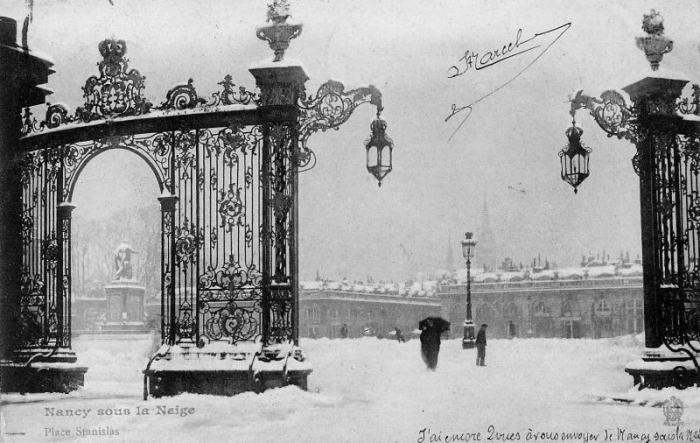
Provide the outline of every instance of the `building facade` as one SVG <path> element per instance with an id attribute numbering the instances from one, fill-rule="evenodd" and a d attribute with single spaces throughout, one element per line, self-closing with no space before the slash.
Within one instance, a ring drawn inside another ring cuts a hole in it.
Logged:
<path id="1" fill-rule="evenodd" d="M 507 281 L 471 283 L 473 320 L 478 325 L 485 323 L 489 325 L 489 338 L 509 338 L 513 335 L 524 338 L 603 338 L 644 332 L 642 277 L 617 275 L 600 278 Z M 391 339 L 394 327 L 399 327 L 408 338 L 417 327 L 418 321 L 430 315 L 440 315 L 452 324 L 450 338 L 460 337 L 466 314 L 466 284 L 439 284 L 436 293 L 423 297 L 378 294 L 325 288 L 301 290 L 300 305 L 300 336 L 312 338 L 340 338 L 342 325 L 347 324 L 350 338 L 368 335 Z"/>
<path id="2" fill-rule="evenodd" d="M 349 338 L 356 338 L 364 336 L 372 336 L 390 339 L 395 328 L 400 328 L 406 339 L 410 339 L 420 320 L 426 317 L 440 315 L 441 307 L 439 297 L 404 297 L 394 294 L 389 295 L 327 289 L 318 290 L 302 290 L 300 300 L 300 337 L 315 338 L 340 338 L 342 325 L 347 325 Z"/>
<path id="3" fill-rule="evenodd" d="M 643 317 L 643 287 L 642 278 L 637 276 L 631 277 L 613 276 L 615 277 L 573 280 L 565 280 L 476 283 L 471 285 L 472 305 L 472 314 L 475 324 L 489 324 L 489 337 L 498 338 L 520 337 L 565 338 L 602 338 L 630 334 L 638 334 L 644 332 Z M 466 284 L 442 285 L 439 292 L 441 300 L 441 315 L 452 323 L 452 337 L 460 336 L 460 329 L 453 326 L 463 323 L 466 315 Z"/>

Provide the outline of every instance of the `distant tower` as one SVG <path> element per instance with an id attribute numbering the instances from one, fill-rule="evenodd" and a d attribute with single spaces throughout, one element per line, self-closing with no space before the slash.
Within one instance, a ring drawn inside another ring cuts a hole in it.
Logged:
<path id="1" fill-rule="evenodd" d="M 477 233 L 476 238 L 478 242 L 475 254 L 474 263 L 474 267 L 479 268 L 485 264 L 489 270 L 495 270 L 500 264 L 503 257 L 499 256 L 498 248 L 491 228 L 486 195 L 484 195 L 484 199 L 481 225 Z"/>
<path id="2" fill-rule="evenodd" d="M 455 275 L 456 269 L 454 263 L 454 255 L 451 234 L 451 229 L 448 233 L 448 242 L 447 247 L 445 268 L 447 272 L 451 275 Z"/>

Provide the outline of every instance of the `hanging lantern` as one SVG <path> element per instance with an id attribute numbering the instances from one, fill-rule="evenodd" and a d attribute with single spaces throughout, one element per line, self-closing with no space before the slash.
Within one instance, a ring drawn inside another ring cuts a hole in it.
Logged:
<path id="1" fill-rule="evenodd" d="M 589 155 L 592 150 L 581 143 L 581 137 L 583 130 L 575 124 L 575 119 L 570 127 L 565 131 L 569 142 L 559 153 L 561 161 L 561 178 L 575 188 L 573 192 L 577 193 L 577 189 L 589 175 Z"/>
<path id="2" fill-rule="evenodd" d="M 387 125 L 386 121 L 380 117 L 381 109 L 378 109 L 377 116 L 371 123 L 371 138 L 365 142 L 367 161 L 367 169 L 378 181 L 380 187 L 383 179 L 392 169 L 392 158 L 393 142 L 385 133 Z"/>

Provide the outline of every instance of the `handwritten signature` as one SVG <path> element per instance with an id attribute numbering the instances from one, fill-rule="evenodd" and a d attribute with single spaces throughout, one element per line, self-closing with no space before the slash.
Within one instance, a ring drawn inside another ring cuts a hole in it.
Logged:
<path id="1" fill-rule="evenodd" d="M 467 50 L 459 60 L 461 64 L 451 66 L 448 70 L 448 78 L 455 78 L 464 75 L 472 68 L 479 70 L 487 68 L 509 59 L 541 47 L 543 44 L 534 44 L 543 39 L 537 39 L 548 34 L 559 32 L 557 36 L 547 45 L 537 57 L 510 79 L 494 90 L 465 106 L 459 106 L 452 104 L 450 114 L 446 117 L 445 121 L 466 110 L 467 114 L 449 138 L 448 142 L 452 139 L 469 117 L 473 109 L 472 106 L 497 92 L 515 80 L 534 64 L 570 28 L 571 22 L 543 32 L 536 33 L 526 40 L 522 40 L 522 28 L 517 31 L 515 41 L 507 44 L 498 49 L 481 54 Z"/>

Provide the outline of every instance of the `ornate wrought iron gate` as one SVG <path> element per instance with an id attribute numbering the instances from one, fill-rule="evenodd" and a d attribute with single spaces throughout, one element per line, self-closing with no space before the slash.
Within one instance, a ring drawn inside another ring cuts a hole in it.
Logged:
<path id="1" fill-rule="evenodd" d="M 28 108 L 24 110 L 22 183 L 23 187 L 23 341 L 27 346 L 70 345 L 70 241 L 71 199 L 79 174 L 90 160 L 109 149 L 124 149 L 135 153 L 147 162 L 161 186 L 162 244 L 163 337 L 171 344 L 187 342 L 202 345 L 218 339 L 233 343 L 260 338 L 267 344 L 297 339 L 295 296 L 296 255 L 295 251 L 297 166 L 312 166 L 313 153 L 305 144 L 312 132 L 340 127 L 359 104 L 369 102 L 381 105 L 379 92 L 373 86 L 346 92 L 338 81 L 323 85 L 316 96 L 305 96 L 300 82 L 285 84 L 274 78 L 271 89 L 259 95 L 234 86 L 229 75 L 219 84 L 224 88 L 207 100 L 199 97 L 191 82 L 171 89 L 162 105 L 154 106 L 143 97 L 144 79 L 136 70 L 127 67 L 125 42 L 109 40 L 98 45 L 103 56 L 99 77 L 89 77 L 83 89 L 86 102 L 73 116 L 61 105 L 49 105 L 44 121 L 37 122 Z"/>
<path id="2" fill-rule="evenodd" d="M 218 393 L 201 373 L 202 384 L 182 385 L 198 378 L 192 372 L 170 367 L 150 368 L 155 358 L 171 359 L 170 347 L 178 345 L 199 359 L 228 354 L 226 376 L 220 379 L 226 393 L 240 392 L 236 382 L 254 389 L 288 382 L 305 386 L 310 366 L 287 364 L 288 360 L 304 361 L 298 346 L 298 252 L 297 201 L 298 171 L 313 168 L 316 156 L 306 143 L 313 132 L 339 128 L 359 105 L 369 102 L 378 108 L 377 118 L 372 125 L 372 139 L 367 143 L 368 169 L 380 182 L 391 169 L 392 142 L 385 134 L 386 122 L 378 117 L 382 109 L 381 94 L 372 86 L 346 91 L 340 82 L 329 81 L 321 86 L 315 96 L 306 95 L 304 83 L 309 80 L 301 67 L 280 63 L 290 39 L 300 35 L 301 25 L 286 25 L 288 5 L 281 0 L 270 6 L 268 18 L 274 24 L 258 29 L 257 36 L 269 42 L 276 59 L 250 69 L 260 93 L 236 86 L 228 75 L 219 84 L 221 89 L 207 98 L 198 96 L 191 80 L 170 90 L 161 104 L 155 105 L 145 98 L 145 77 L 127 65 L 125 41 L 108 39 L 97 45 L 100 52 L 99 74 L 88 78 L 83 89 L 84 105 L 71 114 L 65 106 L 47 104 L 45 117 L 38 122 L 30 108 L 23 108 L 21 134 L 18 141 L 21 157 L 21 236 L 22 248 L 19 340 L 15 347 L 11 370 L 21 379 L 34 358 L 46 361 L 64 349 L 65 361 L 76 362 L 71 351 L 71 229 L 72 197 L 79 175 L 91 160 L 107 150 L 122 149 L 138 155 L 149 165 L 161 189 L 161 238 L 162 342 L 168 349 L 155 355 L 144 372 L 157 378 L 151 385 L 159 395 L 186 391 Z M 253 342 L 252 352 L 236 345 Z M 228 346 L 225 352 L 207 350 L 222 349 L 218 344 Z"/>
<path id="3" fill-rule="evenodd" d="M 124 149 L 136 153 L 150 165 L 161 187 L 162 243 L 163 337 L 174 343 L 228 339 L 231 343 L 258 338 L 263 332 L 263 249 L 266 243 L 274 243 L 277 256 L 274 281 L 291 285 L 290 267 L 284 262 L 289 245 L 286 229 L 292 196 L 285 194 L 286 182 L 294 177 L 282 171 L 293 150 L 289 149 L 294 140 L 286 133 L 287 145 L 272 153 L 263 154 L 262 130 L 255 110 L 259 97 L 242 89 L 236 92 L 229 76 L 220 83 L 224 87 L 208 101 L 199 98 L 191 82 L 172 89 L 162 104 L 156 107 L 143 98 L 144 78 L 136 71 L 127 67 L 125 42 L 111 40 L 98 45 L 103 56 L 99 77 L 89 77 L 84 88 L 85 104 L 72 117 L 62 105 L 49 105 L 45 120 L 38 124 L 26 108 L 23 143 L 27 151 L 22 166 L 23 204 L 23 254 L 22 285 L 23 342 L 29 346 L 70 345 L 70 201 L 79 174 L 91 159 L 109 149 Z M 265 341 L 294 338 L 291 303 L 272 309 L 269 318 L 277 327 Z M 274 198 L 282 221 L 276 223 L 262 209 L 265 198 Z M 270 139 L 282 139 L 282 135 L 274 134 Z M 286 297 L 291 301 L 292 295 L 288 289 Z"/>
<path id="4" fill-rule="evenodd" d="M 581 90 L 572 101 L 570 111 L 572 118 L 579 107 L 588 109 L 598 125 L 610 136 L 627 139 L 636 145 L 637 150 L 632 162 L 635 172 L 639 175 L 644 279 L 644 313 L 646 350 L 641 364 L 634 364 L 626 369 L 641 387 L 663 388 L 671 385 L 682 388 L 695 384 L 700 386 L 700 365 L 696 357 L 700 351 L 700 125 L 697 118 L 700 113 L 700 87 L 693 83 L 691 95 L 682 94 L 689 81 L 678 75 L 667 75 L 658 70 L 623 88 L 630 96 L 633 105 L 628 105 L 622 95 L 615 91 L 606 91 L 598 98 L 587 96 Z M 663 18 L 653 9 L 643 20 L 644 37 L 637 37 L 637 46 L 644 51 L 653 71 L 657 70 L 663 55 L 671 51 L 674 42 L 664 36 Z M 675 362 L 671 366 L 660 363 Z"/>

